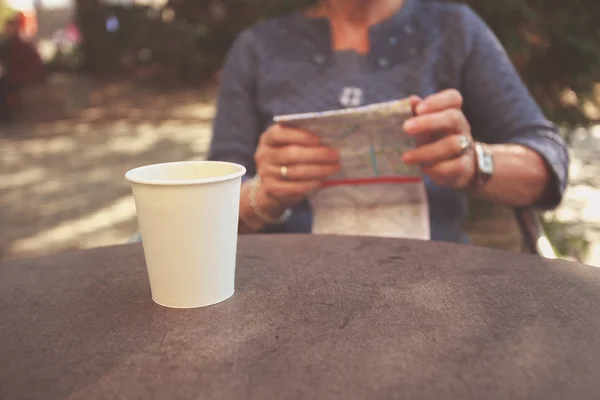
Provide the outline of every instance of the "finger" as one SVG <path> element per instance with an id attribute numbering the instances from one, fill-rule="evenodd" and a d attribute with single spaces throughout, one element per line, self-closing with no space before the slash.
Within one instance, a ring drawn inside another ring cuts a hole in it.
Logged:
<path id="1" fill-rule="evenodd" d="M 409 96 L 409 102 L 414 113 L 416 106 L 423 100 L 418 96 L 414 95 L 410 95 L 412 96 Z"/>
<path id="2" fill-rule="evenodd" d="M 452 187 L 458 189 L 465 188 L 470 185 L 474 175 L 474 162 L 471 154 L 466 154 L 460 157 L 444 161 L 428 166 L 422 168 L 423 172 L 436 184 L 441 186 Z"/>
<path id="3" fill-rule="evenodd" d="M 282 175 L 281 167 L 277 167 L 273 165 L 267 165 L 259 170 L 259 174 L 262 176 L 270 176 L 276 179 L 291 181 L 308 181 L 317 180 L 322 181 L 340 170 L 341 166 L 338 164 L 298 164 L 294 165 L 286 166 L 287 170 L 286 176 Z"/>
<path id="4" fill-rule="evenodd" d="M 420 115 L 410 118 L 403 123 L 403 128 L 406 133 L 410 135 L 419 135 L 425 133 L 443 132 L 448 134 L 465 132 L 470 130 L 469 124 L 461 110 L 452 108 L 429 114 Z"/>
<path id="5" fill-rule="evenodd" d="M 320 139 L 316 134 L 293 128 L 284 126 L 280 124 L 275 124 L 270 127 L 262 136 L 261 134 L 260 142 L 267 146 L 282 146 L 289 145 L 312 146 L 318 146 L 320 143 Z"/>
<path id="6" fill-rule="evenodd" d="M 274 165 L 279 166 L 284 165 L 289 167 L 296 164 L 338 164 L 340 159 L 340 155 L 338 150 L 327 146 L 309 147 L 292 145 L 277 149 L 271 149 L 270 153 L 273 161 Z"/>
<path id="7" fill-rule="evenodd" d="M 408 165 L 423 164 L 430 164 L 457 157 L 463 154 L 471 148 L 472 146 L 471 138 L 463 135 L 448 135 L 432 143 L 426 144 L 404 153 L 403 158 L 403 162 Z"/>
<path id="8" fill-rule="evenodd" d="M 285 166 L 289 169 L 292 166 L 298 164 L 314 164 L 335 165 L 339 164 L 340 155 L 338 150 L 330 147 L 322 146 L 314 147 L 294 146 L 276 147 L 260 146 L 254 157 L 258 168 L 270 166 L 279 170 L 281 166 Z"/>
<path id="9" fill-rule="evenodd" d="M 415 110 L 418 115 L 444 110 L 450 108 L 454 108 L 461 109 L 463 102 L 463 98 L 460 92 L 455 89 L 448 89 L 427 97 L 416 106 Z"/>
<path id="10" fill-rule="evenodd" d="M 266 177 L 262 182 L 263 189 L 267 195 L 274 198 L 283 200 L 288 199 L 300 198 L 304 197 L 309 193 L 319 188 L 322 184 L 322 180 L 294 181 L 285 181 Z"/>

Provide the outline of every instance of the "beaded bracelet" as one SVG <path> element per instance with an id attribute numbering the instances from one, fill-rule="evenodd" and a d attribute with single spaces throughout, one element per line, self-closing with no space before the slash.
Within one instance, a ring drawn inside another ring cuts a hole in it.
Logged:
<path id="1" fill-rule="evenodd" d="M 271 225 L 277 224 L 281 224 L 287 221 L 290 217 L 292 213 L 292 210 L 288 208 L 283 212 L 281 216 L 277 218 L 273 218 L 262 211 L 259 206 L 256 197 L 256 193 L 261 184 L 261 179 L 259 175 L 255 175 L 250 181 L 250 193 L 249 191 L 250 204 L 256 216 L 257 216 L 265 223 Z"/>

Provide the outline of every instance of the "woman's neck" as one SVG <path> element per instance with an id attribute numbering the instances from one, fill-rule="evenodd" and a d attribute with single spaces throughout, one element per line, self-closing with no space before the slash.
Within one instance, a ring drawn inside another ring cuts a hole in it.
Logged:
<path id="1" fill-rule="evenodd" d="M 370 49 L 369 36 L 369 28 L 392 16 L 403 5 L 405 0 L 321 0 L 317 6 L 307 12 L 307 16 L 312 17 L 324 17 L 329 19 L 331 23 L 333 46 L 334 50 L 353 50 L 363 54 L 368 53 Z"/>
<path id="2" fill-rule="evenodd" d="M 321 0 L 315 8 L 309 11 L 309 16 L 321 17 L 325 17 L 336 23 L 347 25 L 352 25 L 356 27 L 367 28 L 380 22 L 388 18 L 396 12 L 403 4 L 405 0 Z"/>

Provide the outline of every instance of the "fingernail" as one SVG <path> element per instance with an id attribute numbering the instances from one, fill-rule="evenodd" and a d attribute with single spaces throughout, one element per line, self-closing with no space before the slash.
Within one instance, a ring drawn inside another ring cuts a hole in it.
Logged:
<path id="1" fill-rule="evenodd" d="M 415 128 L 415 122 L 413 120 L 409 119 L 410 120 L 405 121 L 403 125 L 404 130 L 411 130 Z"/>
<path id="2" fill-rule="evenodd" d="M 420 103 L 416 108 L 416 112 L 419 114 L 427 112 L 427 108 L 428 108 L 426 104 L 424 103 Z"/>
<path id="3" fill-rule="evenodd" d="M 414 158 L 409 154 L 405 154 L 402 156 L 402 160 L 404 164 L 411 164 L 414 160 Z"/>

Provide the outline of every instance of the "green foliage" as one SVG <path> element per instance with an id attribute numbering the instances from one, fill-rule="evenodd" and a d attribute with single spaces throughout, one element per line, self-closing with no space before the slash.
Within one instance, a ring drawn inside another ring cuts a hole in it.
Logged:
<path id="1" fill-rule="evenodd" d="M 193 84 L 209 76 L 218 68 L 222 61 L 210 52 L 201 52 L 196 43 L 198 35 L 198 24 L 192 24 L 183 20 L 173 20 L 168 18 L 169 10 L 162 10 L 144 6 L 119 6 L 99 4 L 93 7 L 78 8 L 76 20 L 84 39 L 82 48 L 85 61 L 84 69 L 97 74 L 119 74 L 124 72 L 136 77 L 145 76 L 149 74 L 168 87 L 181 83 Z M 118 21 L 118 28 L 107 30 L 107 21 L 111 21 L 110 25 Z"/>
<path id="2" fill-rule="evenodd" d="M 550 241 L 558 255 L 562 258 L 570 258 L 582 263 L 586 258 L 589 252 L 591 243 L 585 235 L 585 228 L 578 224 L 569 224 L 561 222 L 552 216 L 542 219 L 542 224 Z"/>
<path id="3" fill-rule="evenodd" d="M 598 122 L 598 117 L 584 113 L 584 104 L 597 102 L 593 87 L 600 81 L 600 3 L 596 0 L 571 0 L 567 2 L 556 0 L 465 0 L 470 6 L 484 18 L 498 36 L 510 55 L 532 93 L 549 117 L 567 128 Z M 563 96 L 567 90 L 573 91 L 570 99 Z"/>
<path id="4" fill-rule="evenodd" d="M 79 8 L 76 19 L 84 40 L 84 50 L 88 66 L 92 70 L 98 72 L 110 72 L 117 69 L 126 51 L 136 40 L 138 32 L 145 33 L 144 25 L 149 19 L 146 14 L 147 7 L 128 8 L 106 5 L 98 5 L 94 7 Z M 107 30 L 106 24 L 109 18 L 118 18 L 120 28 L 113 32 Z"/>
<path id="5" fill-rule="evenodd" d="M 4 26 L 5 21 L 7 20 L 14 14 L 14 10 L 11 9 L 5 0 L 0 0 L 0 34 Z"/>

